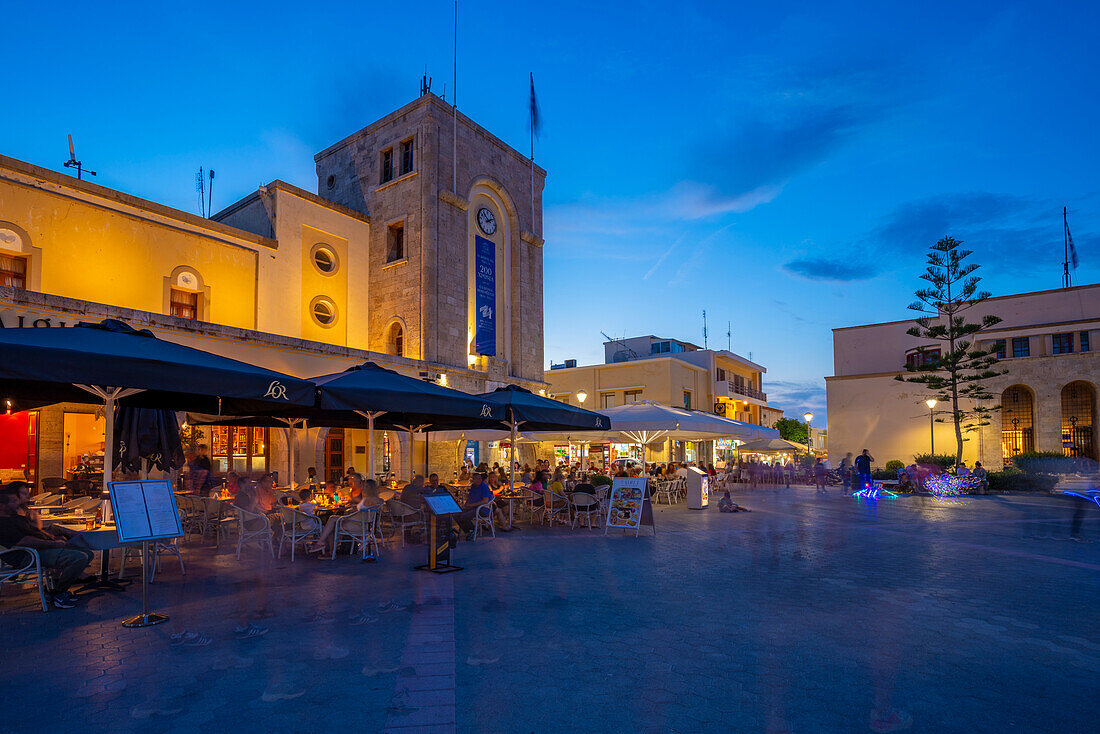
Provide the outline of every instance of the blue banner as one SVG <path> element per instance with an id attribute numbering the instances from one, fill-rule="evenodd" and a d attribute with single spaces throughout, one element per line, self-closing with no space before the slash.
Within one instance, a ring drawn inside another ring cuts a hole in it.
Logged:
<path id="1" fill-rule="evenodd" d="M 496 356 L 496 350 L 495 243 L 480 236 L 475 236 L 475 349 L 478 354 Z"/>

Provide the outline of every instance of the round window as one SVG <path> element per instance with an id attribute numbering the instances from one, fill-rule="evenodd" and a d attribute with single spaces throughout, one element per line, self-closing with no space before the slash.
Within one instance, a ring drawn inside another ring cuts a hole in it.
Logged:
<path id="1" fill-rule="evenodd" d="M 314 246 L 312 254 L 314 264 L 319 271 L 323 274 L 329 275 L 335 272 L 338 266 L 338 262 L 337 257 L 334 251 L 325 245 L 319 244 Z"/>
<path id="2" fill-rule="evenodd" d="M 337 316 L 335 304 L 327 298 L 320 297 L 315 299 L 311 305 L 311 312 L 314 319 L 318 324 L 325 327 L 332 326 L 336 320 Z"/>
<path id="3" fill-rule="evenodd" d="M 335 175 L 329 175 L 326 180 L 327 188 L 330 190 L 334 188 L 335 180 Z"/>

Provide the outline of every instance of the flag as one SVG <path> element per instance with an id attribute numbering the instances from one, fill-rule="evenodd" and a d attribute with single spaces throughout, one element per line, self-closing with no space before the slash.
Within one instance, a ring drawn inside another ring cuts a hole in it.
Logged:
<path id="1" fill-rule="evenodd" d="M 540 116 L 533 79 L 533 71 L 530 75 L 530 131 L 533 136 L 538 137 L 541 129 Z"/>
<path id="2" fill-rule="evenodd" d="M 1076 269 L 1078 267 L 1079 263 L 1077 252 L 1068 225 L 1068 221 L 1065 224 L 1065 232 L 1068 245 L 1069 260 L 1071 265 Z"/>

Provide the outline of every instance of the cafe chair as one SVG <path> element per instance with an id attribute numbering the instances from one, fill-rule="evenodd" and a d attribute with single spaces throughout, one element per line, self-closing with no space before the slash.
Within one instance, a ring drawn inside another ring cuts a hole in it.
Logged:
<path id="1" fill-rule="evenodd" d="M 191 500 L 203 507 L 199 519 L 202 537 L 204 541 L 207 534 L 211 532 L 214 536 L 216 547 L 220 547 L 220 542 L 223 536 L 228 539 L 236 525 L 235 519 L 226 515 L 227 508 L 231 507 L 230 503 L 210 497 L 196 497 Z"/>
<path id="2" fill-rule="evenodd" d="M 0 545 L 0 583 L 32 584 L 37 587 L 43 612 L 48 612 L 49 608 L 46 596 L 46 590 L 47 580 L 43 570 L 38 552 L 34 549 L 21 546 L 14 546 L 8 549 Z"/>
<path id="3" fill-rule="evenodd" d="M 187 575 L 184 562 L 175 538 L 151 541 L 150 554 L 150 567 L 148 571 L 148 579 L 151 584 L 154 580 L 160 564 L 159 558 L 163 555 L 171 555 L 176 557 L 179 563 L 182 575 Z M 121 579 L 125 577 L 126 563 L 132 552 L 140 562 L 142 558 L 142 548 L 140 544 L 126 545 L 117 578 Z"/>
<path id="4" fill-rule="evenodd" d="M 554 492 L 548 489 L 545 489 L 542 496 L 544 500 L 543 508 L 539 508 L 543 519 L 548 521 L 551 528 L 556 517 L 561 524 L 567 524 L 570 522 L 569 511 L 569 500 L 565 497 Z"/>
<path id="5" fill-rule="evenodd" d="M 274 559 L 273 534 L 270 523 L 265 515 L 250 512 L 238 507 L 234 507 L 238 517 L 238 539 L 236 557 L 239 562 L 242 549 L 245 543 L 257 543 L 261 550 L 266 546 Z"/>
<path id="6" fill-rule="evenodd" d="M 291 561 L 294 562 L 296 546 L 314 540 L 319 540 L 322 530 L 321 522 L 317 517 L 286 506 L 281 504 L 278 508 L 283 528 L 278 557 L 282 558 L 283 546 L 289 539 L 291 550 Z"/>
<path id="7" fill-rule="evenodd" d="M 601 512 L 600 501 L 592 494 L 581 492 L 573 494 L 570 499 L 572 504 L 573 514 L 572 528 L 575 529 L 583 517 L 585 522 L 590 530 L 599 526 L 601 519 Z M 595 519 L 595 526 L 592 524 Z"/>
<path id="8" fill-rule="evenodd" d="M 400 529 L 402 540 L 402 548 L 405 544 L 405 533 L 409 527 L 424 528 L 424 518 L 421 512 L 395 499 L 390 499 L 384 503 L 390 515 L 392 532 L 390 538 Z"/>
<path id="9" fill-rule="evenodd" d="M 495 508 L 495 500 L 480 506 L 475 510 L 473 533 L 473 538 L 475 541 L 481 528 L 486 528 L 495 540 L 495 529 L 493 520 Z"/>
<path id="10" fill-rule="evenodd" d="M 337 546 L 342 542 L 358 543 L 362 560 L 378 559 L 378 545 L 376 537 L 380 513 L 378 509 L 363 509 L 336 519 L 333 541 L 332 558 L 335 559 Z"/>

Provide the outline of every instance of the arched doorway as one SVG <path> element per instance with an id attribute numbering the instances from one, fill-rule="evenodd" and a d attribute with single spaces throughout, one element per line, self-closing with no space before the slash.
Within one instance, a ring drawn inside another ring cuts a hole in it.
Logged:
<path id="1" fill-rule="evenodd" d="M 1034 451 L 1034 402 L 1031 390 L 1022 385 L 1013 385 L 1004 390 L 1001 397 L 1002 445 L 1002 456 L 1005 464 L 1010 464 L 1013 457 L 1021 453 Z"/>
<path id="2" fill-rule="evenodd" d="M 1096 459 L 1096 448 L 1093 435 L 1093 429 L 1095 417 L 1095 390 L 1091 384 L 1083 381 L 1074 381 L 1063 387 L 1061 392 L 1062 436 L 1063 453 L 1068 457 Z"/>

